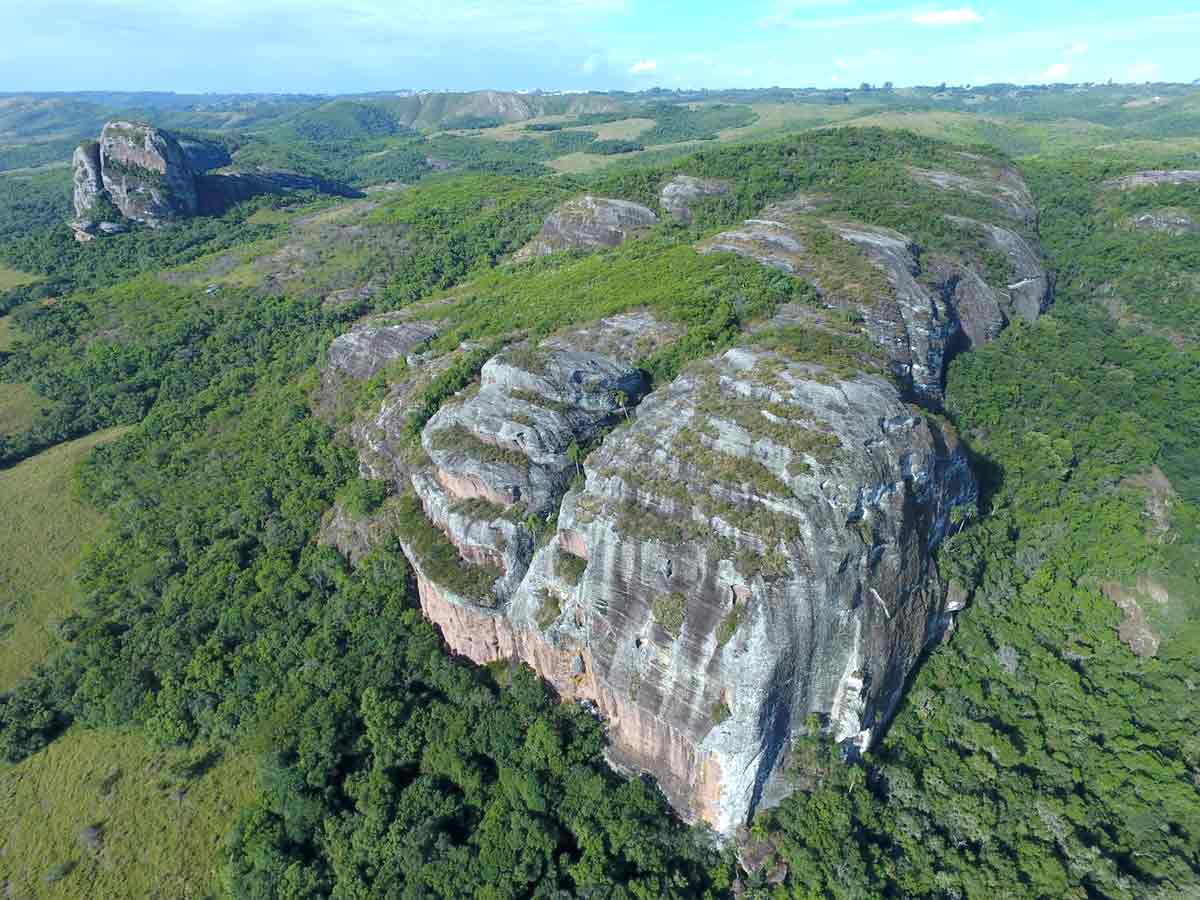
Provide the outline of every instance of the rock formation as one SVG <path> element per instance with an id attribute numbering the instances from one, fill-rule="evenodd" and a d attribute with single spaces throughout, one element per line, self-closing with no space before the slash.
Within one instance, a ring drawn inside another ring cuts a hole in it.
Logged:
<path id="1" fill-rule="evenodd" d="M 409 475 L 424 512 L 469 566 L 491 574 L 472 590 L 464 589 L 407 539 L 425 613 L 440 626 L 451 648 L 481 663 L 517 655 L 550 681 L 563 696 L 592 702 L 609 722 L 614 764 L 654 775 L 676 808 L 728 835 L 756 808 L 786 792 L 781 773 L 790 739 L 810 713 L 825 718 L 835 739 L 864 749 L 898 702 L 905 677 L 925 646 L 940 636 L 952 610 L 929 553 L 948 531 L 953 511 L 975 504 L 975 482 L 951 432 L 903 402 L 893 384 L 876 374 L 830 380 L 820 367 L 755 344 L 726 352 L 647 397 L 624 425 L 622 404 L 635 405 L 644 387 L 640 373 L 616 357 L 564 344 L 565 339 L 488 362 L 478 393 L 437 413 L 421 435 L 431 464 Z M 587 461 L 583 483 L 577 483 L 569 448 L 595 438 L 617 425 Z M 530 525 L 549 514 L 554 527 L 548 541 Z"/>
<path id="2" fill-rule="evenodd" d="M 259 194 L 306 189 L 350 196 L 358 193 L 324 180 L 288 173 L 259 171 L 206 175 L 208 169 L 227 164 L 230 160 L 223 146 L 211 141 L 188 140 L 185 145 L 168 132 L 140 122 L 110 121 L 104 126 L 99 141 L 84 141 L 73 155 L 74 177 L 74 219 L 71 224 L 78 240 L 87 241 L 95 236 L 125 230 L 130 222 L 156 228 L 200 214 L 219 213 L 233 204 Z"/>
<path id="3" fill-rule="evenodd" d="M 1200 184 L 1200 170 L 1148 170 L 1141 171 L 1105 182 L 1105 187 L 1112 189 L 1125 190 L 1164 185 L 1171 185 L 1175 186 L 1193 184 Z"/>
<path id="4" fill-rule="evenodd" d="M 988 248 L 1003 254 L 1009 263 L 1011 278 L 1002 290 L 990 287 L 981 275 L 979 262 L 965 257 L 926 256 L 907 235 L 879 226 L 819 215 L 824 205 L 821 197 L 803 195 L 768 206 L 759 216 L 700 244 L 701 253 L 732 252 L 809 281 L 816 287 L 825 304 L 861 316 L 871 337 L 885 348 L 891 371 L 919 397 L 935 403 L 941 400 L 944 367 L 950 353 L 961 343 L 969 347 L 992 340 L 1014 316 L 1035 320 L 1050 302 L 1050 280 L 1035 250 L 1016 231 L 962 217 L 949 217 L 958 227 L 977 236 Z"/>
<path id="5" fill-rule="evenodd" d="M 660 190 L 659 201 L 663 212 L 682 224 L 690 224 L 693 219 L 692 205 L 704 200 L 729 194 L 731 188 L 730 182 L 724 180 L 700 178 L 686 175 L 677 175 L 665 183 Z"/>
<path id="6" fill-rule="evenodd" d="M 520 335 L 483 365 L 479 384 L 446 401 L 412 441 L 410 405 L 419 385 L 474 349 L 412 357 L 411 350 L 374 352 L 378 321 L 341 340 L 330 362 L 349 378 L 366 378 L 395 352 L 409 352 L 409 368 L 394 382 L 378 413 L 352 429 L 363 475 L 393 480 L 399 492 L 398 535 L 416 574 L 423 612 L 442 630 L 450 649 L 481 664 L 514 657 L 528 663 L 564 697 L 591 704 L 609 725 L 610 760 L 656 778 L 673 807 L 730 837 L 756 810 L 775 803 L 790 790 L 785 776 L 791 744 L 814 717 L 849 753 L 869 747 L 893 713 L 921 651 L 942 637 L 965 600 L 961 590 L 949 590 L 932 553 L 977 502 L 977 485 L 950 426 L 929 408 L 937 408 L 946 360 L 953 349 L 992 339 L 1015 316 L 1036 317 L 1050 297 L 1049 279 L 1020 228 L 1034 214 L 1019 203 L 1022 185 L 1008 184 L 998 214 L 1013 220 L 1014 228 L 957 216 L 950 221 L 963 235 L 961 252 L 924 252 L 906 234 L 832 214 L 830 196 L 797 194 L 696 247 L 699 253 L 734 252 L 803 279 L 816 290 L 750 325 L 734 347 L 692 364 L 673 380 L 652 390 L 637 362 L 684 337 L 680 327 L 634 311 L 535 341 Z M 651 221 L 651 212 L 587 197 L 566 208 L 585 211 L 579 228 L 559 208 L 538 245 L 608 246 Z M 360 537 L 350 522 L 330 521 L 331 539 L 360 553 Z M 997 257 L 1007 259 L 1008 281 L 995 285 Z"/>
<path id="7" fill-rule="evenodd" d="M 539 234 L 532 242 L 517 253 L 515 258 L 522 260 L 548 255 L 557 251 L 569 249 L 594 250 L 617 246 L 636 233 L 657 223 L 658 219 L 654 212 L 646 207 L 629 201 L 585 195 L 562 204 L 548 215 Z"/>
<path id="8" fill-rule="evenodd" d="M 1200 233 L 1200 224 L 1189 213 L 1176 209 L 1161 209 L 1139 214 L 1133 217 L 1130 224 L 1135 230 L 1147 232 L 1164 234 L 1176 237 Z"/>

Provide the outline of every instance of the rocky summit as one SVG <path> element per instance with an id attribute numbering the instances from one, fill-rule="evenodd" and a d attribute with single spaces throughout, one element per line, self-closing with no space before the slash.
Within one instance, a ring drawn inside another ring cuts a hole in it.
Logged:
<path id="1" fill-rule="evenodd" d="M 977 483 L 953 429 L 939 414 L 946 363 L 954 353 L 988 342 L 1014 318 L 1035 319 L 1050 301 L 1052 284 L 1027 229 L 1035 217 L 1024 182 L 1009 168 L 968 160 L 967 171 L 907 170 L 918 190 L 970 195 L 982 218 L 946 213 L 941 223 L 953 242 L 930 251 L 899 230 L 840 214 L 836 195 L 818 191 L 777 198 L 741 224 L 698 241 L 693 253 L 742 256 L 805 284 L 809 300 L 785 303 L 747 329 L 734 347 L 703 357 L 656 387 L 638 363 L 684 339 L 684 330 L 648 310 L 634 310 L 536 339 L 517 334 L 483 363 L 478 384 L 445 401 L 421 427 L 418 448 L 405 436 L 416 391 L 481 346 L 413 354 L 436 334 L 437 312 L 422 326 L 419 307 L 368 320 L 332 343 L 326 379 L 360 381 L 405 358 L 379 411 L 351 426 L 364 474 L 393 481 L 401 494 L 398 532 L 416 575 L 422 607 L 454 651 L 478 663 L 520 658 L 568 698 L 589 704 L 608 721 L 612 764 L 653 776 L 678 812 L 727 836 L 788 793 L 791 748 L 813 719 L 851 754 L 867 749 L 886 725 L 922 652 L 945 635 L 966 597 L 939 574 L 932 553 L 977 506 Z M 558 206 L 523 255 L 615 247 L 657 223 L 657 212 L 632 202 L 589 195 Z M 691 223 L 694 205 L 731 196 L 732 182 L 674 174 L 658 187 L 662 215 Z M 358 525 L 334 509 L 325 539 L 359 557 L 374 525 Z"/>

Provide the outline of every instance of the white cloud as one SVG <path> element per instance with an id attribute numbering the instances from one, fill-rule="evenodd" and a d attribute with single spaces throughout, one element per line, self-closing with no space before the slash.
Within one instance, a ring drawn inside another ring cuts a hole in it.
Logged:
<path id="1" fill-rule="evenodd" d="M 850 68 L 850 63 L 845 60 L 839 58 L 834 63 L 835 67 L 840 70 L 845 70 Z"/>
<path id="2" fill-rule="evenodd" d="M 585 59 L 580 68 L 583 73 L 588 75 L 595 74 L 599 69 L 603 61 L 602 55 L 594 53 L 590 55 Z"/>
<path id="3" fill-rule="evenodd" d="M 971 8 L 965 7 L 956 9 L 936 10 L 918 14 L 912 17 L 912 22 L 917 25 L 928 26 L 955 26 L 973 24 L 981 22 L 983 18 Z"/>
<path id="4" fill-rule="evenodd" d="M 1151 80 L 1158 75 L 1160 68 L 1158 64 L 1151 62 L 1140 62 L 1132 65 L 1128 68 L 1129 77 L 1134 80 Z"/>
<path id="5" fill-rule="evenodd" d="M 653 74 L 657 71 L 658 65 L 656 60 L 650 59 L 636 61 L 630 68 L 630 74 L 637 76 L 648 76 Z"/>
<path id="6" fill-rule="evenodd" d="M 1089 52 L 1089 44 L 1085 41 L 1081 41 L 1075 43 L 1064 52 L 1067 57 L 1076 57 L 1084 55 Z"/>
<path id="7" fill-rule="evenodd" d="M 1051 65 L 1041 73 L 1039 77 L 1043 80 L 1049 82 L 1059 82 L 1066 78 L 1069 74 L 1072 68 L 1070 64 L 1063 62 L 1059 62 Z"/>

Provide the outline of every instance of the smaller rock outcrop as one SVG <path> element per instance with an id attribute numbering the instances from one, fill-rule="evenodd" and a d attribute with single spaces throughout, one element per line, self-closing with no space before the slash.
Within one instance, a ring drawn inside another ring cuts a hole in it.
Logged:
<path id="1" fill-rule="evenodd" d="M 818 195 L 800 195 L 768 205 L 758 216 L 699 244 L 700 253 L 732 252 L 812 283 L 825 305 L 861 318 L 870 337 L 883 347 L 893 373 L 921 399 L 940 403 L 945 366 L 951 354 L 963 346 L 970 348 L 994 339 L 1015 316 L 1032 322 L 1048 307 L 1052 282 L 1034 247 L 1016 231 L 965 217 L 946 217 L 974 238 L 980 249 L 1003 255 L 1008 264 L 1008 279 L 999 287 L 985 281 L 982 261 L 968 251 L 955 255 L 924 253 L 911 238 L 894 230 L 823 214 L 829 199 Z"/>
<path id="2" fill-rule="evenodd" d="M 656 214 L 647 207 L 629 201 L 585 195 L 562 204 L 548 215 L 539 235 L 514 256 L 519 261 L 548 255 L 557 251 L 572 249 L 595 250 L 618 246 L 630 237 L 658 222 Z"/>
<path id="3" fill-rule="evenodd" d="M 660 190 L 659 201 L 663 212 L 672 218 L 684 224 L 690 224 L 693 220 L 692 206 L 698 202 L 711 198 L 727 195 L 731 189 L 730 182 L 720 179 L 702 178 L 685 175 L 676 175 L 664 184 Z"/>
<path id="4" fill-rule="evenodd" d="M 1138 214 L 1131 219 L 1130 224 L 1133 229 L 1138 231 L 1164 234 L 1175 237 L 1200 233 L 1200 224 L 1189 214 L 1181 210 L 1173 209 L 1161 209 Z"/>
<path id="5" fill-rule="evenodd" d="M 917 181 L 941 190 L 965 192 L 990 199 L 997 210 L 1023 225 L 1033 225 L 1037 220 L 1037 207 L 1029 187 L 1017 170 L 1005 165 L 995 165 L 976 154 L 959 154 L 972 165 L 973 174 L 944 170 L 938 170 L 909 167 L 908 171 Z"/>
<path id="6" fill-rule="evenodd" d="M 330 345 L 328 357 L 329 371 L 358 380 L 369 379 L 393 362 L 404 358 L 416 348 L 432 339 L 437 333 L 437 328 L 429 322 L 397 322 L 384 317 L 369 320 L 335 339 Z"/>
<path id="7" fill-rule="evenodd" d="M 1192 184 L 1200 184 L 1200 170 L 1145 170 L 1107 181 L 1103 184 L 1107 188 L 1125 191 L 1139 188 L 1166 185 L 1178 186 Z"/>

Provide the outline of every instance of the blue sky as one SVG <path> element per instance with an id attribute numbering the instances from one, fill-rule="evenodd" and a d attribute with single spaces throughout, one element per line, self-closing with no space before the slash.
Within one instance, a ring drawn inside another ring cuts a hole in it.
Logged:
<path id="1" fill-rule="evenodd" d="M 660 2 L 645 0 L 347 0 L 0 0 L 0 91 L 101 89 L 117 90 L 353 92 L 398 89 L 589 89 L 665 87 L 856 86 L 861 82 L 906 84 L 1074 81 L 1190 81 L 1200 77 L 1200 15 L 1196 1 L 1131 3 L 1112 0 L 915 4 L 877 0 L 772 0 Z"/>

